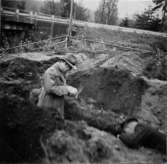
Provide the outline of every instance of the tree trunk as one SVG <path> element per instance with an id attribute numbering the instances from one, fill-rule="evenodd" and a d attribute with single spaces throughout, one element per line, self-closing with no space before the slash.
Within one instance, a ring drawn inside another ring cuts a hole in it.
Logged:
<path id="1" fill-rule="evenodd" d="M 162 18 L 162 28 L 164 26 L 166 15 L 167 2 L 166 0 L 165 5 Z"/>
<path id="2" fill-rule="evenodd" d="M 103 22 L 104 18 L 103 20 L 104 16 L 105 6 L 105 0 L 104 0 L 102 6 L 103 4 L 101 15 L 101 19 L 100 17 L 101 23 L 105 23 Z"/>

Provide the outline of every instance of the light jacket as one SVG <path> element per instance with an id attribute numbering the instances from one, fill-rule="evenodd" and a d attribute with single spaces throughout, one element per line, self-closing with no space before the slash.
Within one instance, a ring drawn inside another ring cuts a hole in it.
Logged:
<path id="1" fill-rule="evenodd" d="M 38 103 L 37 106 L 41 108 L 47 109 L 50 108 L 55 109 L 59 111 L 59 110 L 63 110 L 64 112 L 64 95 L 67 95 L 68 93 L 68 88 L 66 84 L 66 80 L 62 72 L 60 71 L 59 62 L 56 63 L 46 70 L 43 76 L 42 81 L 42 85 L 41 92 L 38 99 Z"/>

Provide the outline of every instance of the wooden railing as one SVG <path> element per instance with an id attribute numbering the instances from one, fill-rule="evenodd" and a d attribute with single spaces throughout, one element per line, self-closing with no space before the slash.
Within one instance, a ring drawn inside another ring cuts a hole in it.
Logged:
<path id="1" fill-rule="evenodd" d="M 31 24 L 32 21 L 33 23 L 33 20 L 48 22 L 52 22 L 64 24 L 68 24 L 69 23 L 69 19 L 67 19 L 60 17 L 56 17 L 53 15 L 47 15 L 43 13 L 39 12 L 35 12 L 22 10 L 17 10 L 10 8 L 3 8 L 2 11 L 2 15 L 9 16 L 16 16 L 17 20 L 19 20 L 19 17 L 22 16 L 29 19 Z M 155 32 L 150 31 L 146 30 L 142 30 L 133 28 L 128 28 L 116 26 L 111 25 L 107 25 L 90 22 L 81 21 L 77 20 L 73 20 L 73 24 L 79 26 L 85 26 L 95 28 L 103 28 L 109 30 L 119 31 L 133 33 L 141 34 L 152 35 L 156 36 L 167 37 L 167 33 Z"/>
<path id="2" fill-rule="evenodd" d="M 17 21 L 19 21 L 19 17 L 23 17 L 29 19 L 31 24 L 32 19 L 33 20 L 40 21 L 49 22 L 53 22 L 66 24 L 68 23 L 68 19 L 65 19 L 61 17 L 55 17 L 54 15 L 50 15 L 44 14 L 40 12 L 35 12 L 23 10 L 16 9 L 10 8 L 5 8 L 7 7 L 3 8 L 1 12 L 2 14 L 2 16 L 16 16 Z"/>

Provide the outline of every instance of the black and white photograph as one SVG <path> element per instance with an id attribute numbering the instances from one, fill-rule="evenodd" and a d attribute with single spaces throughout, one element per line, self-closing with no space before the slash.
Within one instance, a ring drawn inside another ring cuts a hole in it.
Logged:
<path id="1" fill-rule="evenodd" d="M 0 0 L 0 164 L 167 164 L 167 0 Z"/>

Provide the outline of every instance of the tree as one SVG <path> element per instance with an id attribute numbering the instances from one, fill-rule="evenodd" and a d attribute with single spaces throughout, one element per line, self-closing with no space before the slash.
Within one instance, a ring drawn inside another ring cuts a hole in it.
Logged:
<path id="1" fill-rule="evenodd" d="M 39 11 L 43 3 L 43 1 L 35 0 L 2 0 L 2 5 L 3 7 L 7 7 L 15 9 L 25 10 L 30 11 Z"/>
<path id="2" fill-rule="evenodd" d="M 56 2 L 53 0 L 47 0 L 46 2 L 45 0 L 43 7 L 42 5 L 41 12 L 42 12 L 46 14 L 52 15 L 66 17 L 64 18 L 69 18 L 71 4 L 70 6 L 70 0 L 62 0 L 60 2 Z M 89 13 L 88 9 L 83 7 L 81 3 L 74 3 L 73 17 L 76 19 L 80 20 L 84 20 L 87 21 L 89 17 Z M 66 2 L 68 1 L 68 3 Z"/>
<path id="3" fill-rule="evenodd" d="M 5 7 L 16 9 L 19 9 L 24 10 L 25 9 L 26 1 L 24 0 L 14 0 L 16 1 L 10 0 L 2 0 L 2 6 Z"/>
<path id="4" fill-rule="evenodd" d="M 95 15 L 95 22 L 105 24 L 116 24 L 117 22 L 117 18 L 118 12 L 117 8 L 118 0 L 102 0 L 100 3 L 99 8 L 96 10 Z"/>
<path id="5" fill-rule="evenodd" d="M 102 23 L 103 21 L 104 15 L 106 3 L 106 0 L 103 0 L 102 3 L 102 9 L 101 13 L 98 14 L 101 15 L 100 20 Z"/>
<path id="6" fill-rule="evenodd" d="M 122 20 L 120 24 L 120 26 L 125 27 L 129 27 L 129 21 L 128 17 L 126 17 L 123 19 Z"/>
<path id="7" fill-rule="evenodd" d="M 46 14 L 51 15 L 60 16 L 61 14 L 61 4 L 58 2 L 53 1 L 55 0 L 46 0 L 45 2 L 44 0 L 44 5 L 42 6 L 40 11 Z"/>
<path id="8" fill-rule="evenodd" d="M 159 9 L 161 9 L 163 14 L 162 15 L 162 26 L 163 26 L 166 20 L 167 6 L 167 0 L 153 0 L 153 4 L 154 2 L 156 6 L 153 8 L 153 11 L 155 11 Z"/>
<path id="9" fill-rule="evenodd" d="M 26 3 L 26 10 L 31 11 L 37 12 L 40 11 L 40 10 L 43 5 L 43 1 L 35 0 L 27 0 Z"/>
<path id="10" fill-rule="evenodd" d="M 151 8 L 149 8 L 146 10 L 141 14 L 138 14 L 136 15 L 135 26 L 137 28 L 148 30 L 157 31 L 159 31 L 161 24 L 161 20 L 156 16 L 154 16 L 154 14 Z"/>
<path id="11" fill-rule="evenodd" d="M 70 14 L 71 2 L 71 0 L 61 0 L 61 3 L 60 1 L 62 8 L 61 16 L 67 18 L 69 18 Z"/>
<path id="12" fill-rule="evenodd" d="M 83 7 L 81 3 L 77 4 L 79 3 L 74 3 L 74 11 L 73 15 L 74 13 L 74 18 L 78 20 L 80 20 L 87 21 L 89 17 L 89 10 L 88 9 Z"/>

